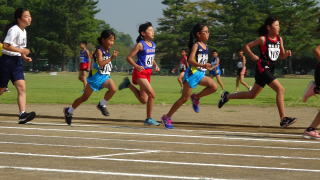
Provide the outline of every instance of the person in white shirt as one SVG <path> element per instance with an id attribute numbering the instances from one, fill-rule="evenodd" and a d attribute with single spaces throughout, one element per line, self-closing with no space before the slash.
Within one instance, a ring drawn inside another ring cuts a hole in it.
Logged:
<path id="1" fill-rule="evenodd" d="M 24 78 L 22 59 L 27 62 L 31 62 L 32 60 L 28 55 L 30 52 L 30 50 L 26 48 L 27 44 L 27 37 L 25 28 L 31 24 L 31 20 L 30 10 L 23 8 L 19 8 L 15 10 L 14 18 L 14 22 L 7 26 L 4 32 L 4 36 L 3 44 L 2 55 L 0 59 L 0 96 L 6 89 L 10 79 L 17 90 L 18 94 L 18 105 L 20 113 L 19 114 L 19 124 L 24 124 L 34 119 L 37 114 L 34 112 L 26 113 L 26 86 Z"/>

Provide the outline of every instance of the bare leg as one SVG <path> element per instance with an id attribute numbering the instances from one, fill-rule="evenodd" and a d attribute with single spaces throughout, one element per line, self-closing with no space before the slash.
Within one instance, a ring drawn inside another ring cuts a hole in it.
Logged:
<path id="1" fill-rule="evenodd" d="M 221 79 L 220 75 L 217 75 L 216 77 L 217 81 L 220 86 L 223 91 L 224 89 L 224 85 Z"/>
<path id="2" fill-rule="evenodd" d="M 240 75 L 240 80 L 239 80 L 242 85 L 244 85 L 248 90 L 250 87 L 244 80 L 244 75 Z"/>
<path id="3" fill-rule="evenodd" d="M 234 93 L 228 95 L 228 99 L 252 99 L 256 98 L 256 97 L 263 89 L 264 88 L 258 85 L 259 84 L 254 84 L 254 85 L 251 91 L 246 91 Z"/>
<path id="4" fill-rule="evenodd" d="M 239 91 L 239 85 L 240 77 L 238 75 L 236 78 L 236 91 Z"/>
<path id="5" fill-rule="evenodd" d="M 320 111 L 319 111 L 315 118 L 309 127 L 316 128 L 320 125 Z"/>
<path id="6" fill-rule="evenodd" d="M 16 87 L 18 95 L 17 100 L 18 105 L 19 109 L 20 112 L 25 111 L 26 111 L 26 87 L 25 80 L 18 80 L 14 82 L 14 86 Z"/>
<path id="7" fill-rule="evenodd" d="M 143 79 L 139 78 L 138 80 L 137 78 L 137 83 L 138 83 L 141 89 L 140 90 L 140 101 L 144 102 L 144 104 L 147 103 L 147 118 L 151 118 L 152 116 L 153 106 L 155 97 L 155 93 L 151 85 L 147 79 Z"/>
<path id="8" fill-rule="evenodd" d="M 215 92 L 217 90 L 217 86 L 215 82 L 214 83 L 213 79 L 210 78 L 206 76 L 200 81 L 199 85 L 205 86 L 207 87 L 203 89 L 203 90 L 196 94 L 195 95 L 196 98 L 200 98 L 211 94 Z"/>
<path id="9" fill-rule="evenodd" d="M 74 109 L 76 109 L 79 105 L 88 100 L 88 99 L 91 95 L 93 91 L 89 85 L 88 83 L 85 88 L 84 92 L 81 97 L 78 98 L 73 102 L 72 107 Z"/>
<path id="10" fill-rule="evenodd" d="M 79 80 L 83 83 L 84 89 L 86 87 L 87 83 L 86 77 L 87 75 L 86 71 L 79 71 Z"/>
<path id="11" fill-rule="evenodd" d="M 183 79 L 185 72 L 181 72 L 178 77 L 178 79 L 177 79 L 181 88 L 183 87 Z"/>
<path id="12" fill-rule="evenodd" d="M 171 117 L 172 117 L 173 114 L 186 102 L 187 102 L 190 97 L 192 92 L 192 88 L 188 85 L 189 84 L 185 82 L 184 84 L 183 82 L 183 89 L 181 97 L 175 102 L 169 111 L 166 116 Z"/>
<path id="13" fill-rule="evenodd" d="M 280 119 L 281 121 L 285 116 L 285 111 L 284 98 L 285 90 L 283 86 L 282 87 L 281 83 L 276 79 L 270 83 L 269 86 L 277 93 L 276 98 L 276 103 L 278 108 Z"/>
<path id="14" fill-rule="evenodd" d="M 110 100 L 115 93 L 117 89 L 115 84 L 113 80 L 112 79 L 108 79 L 104 84 L 103 86 L 106 88 L 108 88 L 108 90 L 105 94 L 104 98 L 106 101 Z"/>

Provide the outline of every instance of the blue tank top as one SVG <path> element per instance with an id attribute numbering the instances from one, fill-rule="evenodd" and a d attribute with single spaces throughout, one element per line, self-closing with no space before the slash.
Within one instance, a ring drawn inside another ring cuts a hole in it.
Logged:
<path id="1" fill-rule="evenodd" d="M 211 62 L 212 67 L 213 66 L 217 65 L 219 58 L 220 57 L 212 57 Z"/>
<path id="2" fill-rule="evenodd" d="M 195 56 L 196 60 L 196 62 L 200 64 L 204 64 L 208 63 L 208 48 L 206 44 L 206 49 L 202 48 L 202 47 L 198 42 L 198 48 Z M 207 69 L 200 67 L 196 67 L 192 66 L 191 69 L 192 73 L 194 73 L 199 70 L 200 71 L 206 71 Z"/>
<path id="3" fill-rule="evenodd" d="M 152 41 L 151 40 L 152 46 L 153 47 L 148 46 L 144 40 L 142 40 L 138 43 L 141 43 L 143 46 L 143 50 L 139 51 L 137 55 L 138 60 L 137 61 L 136 63 L 140 66 L 143 66 L 145 70 L 146 69 L 152 69 L 153 65 L 154 58 L 155 56 L 155 52 L 156 44 Z"/>
<path id="4" fill-rule="evenodd" d="M 96 74 L 97 73 L 106 75 L 110 75 L 110 74 L 112 70 L 112 63 L 110 62 L 104 66 L 102 67 L 101 68 L 97 62 L 97 58 L 96 53 L 93 55 L 94 61 L 92 65 L 92 69 L 90 74 L 91 76 Z M 111 56 L 108 50 L 108 53 L 103 47 L 99 46 L 100 47 L 97 47 L 96 51 L 99 50 L 103 51 L 102 52 L 103 60 L 106 60 L 111 58 Z"/>
<path id="5" fill-rule="evenodd" d="M 80 63 L 88 63 L 89 61 L 88 55 L 86 51 L 87 50 L 80 50 Z"/>

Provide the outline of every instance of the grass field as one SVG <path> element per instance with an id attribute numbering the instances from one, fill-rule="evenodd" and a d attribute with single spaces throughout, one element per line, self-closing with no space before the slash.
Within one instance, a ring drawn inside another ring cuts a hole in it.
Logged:
<path id="1" fill-rule="evenodd" d="M 76 73 L 66 73 L 62 72 L 55 76 L 50 75 L 47 73 L 42 73 L 36 74 L 28 73 L 26 74 L 27 90 L 27 103 L 48 104 L 68 104 L 72 103 L 74 99 L 81 95 L 82 85 L 77 78 L 78 74 Z M 156 92 L 156 104 L 173 104 L 180 96 L 180 87 L 179 87 L 175 76 L 152 76 L 152 84 Z M 318 106 L 318 98 L 311 98 L 308 104 L 302 102 L 301 97 L 307 84 L 312 79 L 304 78 L 279 78 L 280 81 L 286 89 L 285 101 L 287 106 Z M 262 93 L 255 100 L 234 100 L 229 102 L 229 104 L 238 105 L 275 106 L 275 93 L 267 86 Z M 118 91 L 114 96 L 110 102 L 110 104 L 139 104 L 132 93 L 127 89 L 122 91 Z M 0 103 L 5 104 L 9 104 L 16 103 L 16 91 L 10 82 L 9 86 L 10 92 L 0 96 Z M 221 89 L 220 88 L 217 93 L 203 98 L 201 100 L 201 104 L 205 104 L 216 105 L 220 96 Z M 235 90 L 235 78 L 227 77 L 222 78 L 227 90 L 231 92 Z M 107 90 L 102 90 L 102 91 L 94 93 L 86 103 L 93 104 L 97 103 L 102 98 L 104 93 Z M 127 74 L 119 74 L 113 73 L 112 78 L 118 85 Z M 253 86 L 254 78 L 247 78 L 244 80 Z M 198 92 L 204 87 L 197 87 L 193 92 Z M 246 90 L 242 85 L 240 90 Z"/>

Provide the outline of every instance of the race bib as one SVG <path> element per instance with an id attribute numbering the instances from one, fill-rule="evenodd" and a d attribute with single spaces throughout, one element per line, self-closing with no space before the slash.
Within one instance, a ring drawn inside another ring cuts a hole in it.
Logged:
<path id="1" fill-rule="evenodd" d="M 280 54 L 280 45 L 278 44 L 269 44 L 268 53 L 270 60 L 275 61 L 277 60 Z"/>
<path id="2" fill-rule="evenodd" d="M 112 69 L 112 64 L 110 61 L 109 63 L 102 67 L 99 67 L 100 74 L 108 74 L 109 75 L 111 73 Z M 105 56 L 104 59 L 105 60 L 109 59 L 111 57 Z"/>
<path id="3" fill-rule="evenodd" d="M 208 61 L 208 54 L 198 54 L 197 59 L 199 64 L 206 64 Z M 200 67 L 198 69 L 205 71 L 207 69 Z"/>
<path id="4" fill-rule="evenodd" d="M 84 63 L 85 62 L 85 58 L 84 57 L 80 57 L 80 63 Z"/>
<path id="5" fill-rule="evenodd" d="M 153 65 L 153 63 L 155 55 L 153 54 L 149 55 L 146 55 L 146 59 L 145 66 L 148 67 L 152 67 Z"/>

